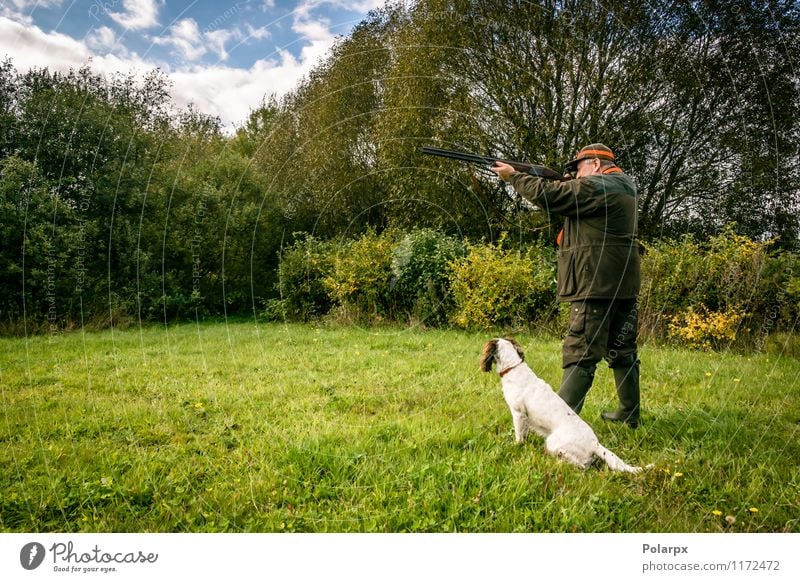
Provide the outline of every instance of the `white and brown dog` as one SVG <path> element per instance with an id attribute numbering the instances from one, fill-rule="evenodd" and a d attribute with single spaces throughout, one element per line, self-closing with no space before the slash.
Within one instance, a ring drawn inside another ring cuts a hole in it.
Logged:
<path id="1" fill-rule="evenodd" d="M 591 465 L 596 457 L 602 459 L 612 470 L 633 473 L 641 472 L 642 468 L 628 465 L 600 444 L 591 427 L 576 414 L 552 389 L 545 381 L 537 377 L 524 361 L 524 354 L 520 346 L 512 339 L 497 338 L 488 342 L 484 345 L 480 369 L 489 373 L 494 362 L 501 378 L 503 394 L 512 414 L 516 443 L 522 443 L 530 430 L 545 438 L 545 447 L 547 452 L 584 469 Z"/>

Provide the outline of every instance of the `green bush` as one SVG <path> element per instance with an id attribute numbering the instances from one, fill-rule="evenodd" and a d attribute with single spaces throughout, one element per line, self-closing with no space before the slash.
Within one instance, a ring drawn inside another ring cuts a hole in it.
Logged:
<path id="1" fill-rule="evenodd" d="M 394 249 L 392 259 L 392 285 L 398 307 L 406 312 L 411 319 L 435 325 L 445 323 L 454 307 L 448 275 L 448 264 L 465 255 L 466 251 L 462 242 L 435 230 L 424 229 L 413 231 L 402 237 Z"/>
<path id="2" fill-rule="evenodd" d="M 330 261 L 330 269 L 321 282 L 337 309 L 337 315 L 344 321 L 358 321 L 366 319 L 377 322 L 390 318 L 393 314 L 393 303 L 390 289 L 392 254 L 394 243 L 391 235 L 387 234 L 380 236 L 373 231 L 369 231 L 357 239 L 342 243 L 336 246 Z"/>
<path id="3" fill-rule="evenodd" d="M 278 288 L 280 299 L 267 302 L 266 316 L 270 319 L 288 319 L 305 321 L 321 317 L 330 310 L 332 303 L 323 281 L 332 269 L 333 251 L 335 247 L 333 243 L 319 240 L 306 233 L 295 233 L 296 239 L 293 245 L 284 250 L 280 259 L 278 277 Z"/>
<path id="4" fill-rule="evenodd" d="M 519 249 L 511 250 L 503 248 L 504 236 L 496 243 L 470 246 L 468 256 L 450 263 L 450 278 L 455 306 L 452 321 L 461 328 L 473 327 L 512 326 L 529 324 L 544 315 L 552 305 L 555 298 L 555 263 L 543 246 L 531 246 L 524 251 Z"/>
<path id="5" fill-rule="evenodd" d="M 732 225 L 702 244 L 689 236 L 679 241 L 661 241 L 648 246 L 642 264 L 643 281 L 640 297 L 640 329 L 645 337 L 671 337 L 692 346 L 715 347 L 735 344 L 743 347 L 757 343 L 771 331 L 779 329 L 782 322 L 791 322 L 796 309 L 792 306 L 790 277 L 795 256 L 790 253 L 771 255 L 769 251 L 772 241 L 756 242 L 735 233 Z"/>
<path id="6" fill-rule="evenodd" d="M 462 328 L 535 325 L 546 333 L 562 335 L 568 311 L 558 308 L 555 299 L 555 252 L 541 243 L 509 250 L 504 235 L 497 243 L 467 244 L 434 230 L 424 229 L 403 233 L 370 231 L 353 240 L 321 241 L 309 235 L 299 235 L 293 245 L 282 252 L 279 271 L 280 299 L 269 302 L 267 312 L 269 317 L 307 320 L 327 315 L 343 322 L 408 320 L 435 325 L 453 323 Z M 643 338 L 667 339 L 702 349 L 731 347 L 763 350 L 771 333 L 792 332 L 800 301 L 800 277 L 794 273 L 798 255 L 789 252 L 769 253 L 771 242 L 754 242 L 727 229 L 703 244 L 690 237 L 677 241 L 662 241 L 648 245 L 642 264 L 643 280 L 640 302 L 640 330 Z"/>

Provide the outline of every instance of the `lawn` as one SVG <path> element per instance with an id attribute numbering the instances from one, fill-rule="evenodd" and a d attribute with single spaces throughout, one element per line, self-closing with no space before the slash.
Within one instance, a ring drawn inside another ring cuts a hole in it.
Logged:
<path id="1" fill-rule="evenodd" d="M 0 340 L 0 532 L 239 532 L 324 531 L 347 532 L 800 532 L 800 360 L 771 356 L 697 352 L 647 345 L 642 348 L 643 426 L 635 431 L 600 421 L 599 413 L 616 405 L 612 373 L 601 365 L 583 413 L 605 445 L 629 463 L 656 467 L 634 477 L 595 467 L 584 472 L 546 455 L 538 436 L 517 447 L 497 375 L 478 371 L 479 352 L 488 334 L 457 331 L 220 322 Z M 530 367 L 553 385 L 560 381 L 560 342 L 519 334 Z"/>

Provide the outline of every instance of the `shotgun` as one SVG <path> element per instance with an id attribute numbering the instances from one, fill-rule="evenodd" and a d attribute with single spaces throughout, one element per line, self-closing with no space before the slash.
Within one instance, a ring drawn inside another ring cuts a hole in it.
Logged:
<path id="1" fill-rule="evenodd" d="M 501 162 L 512 166 L 516 171 L 551 180 L 562 181 L 566 181 L 570 179 L 555 171 L 544 166 L 515 161 L 496 158 L 425 146 L 421 151 L 424 154 L 454 159 L 478 165 L 491 167 L 497 162 Z"/>

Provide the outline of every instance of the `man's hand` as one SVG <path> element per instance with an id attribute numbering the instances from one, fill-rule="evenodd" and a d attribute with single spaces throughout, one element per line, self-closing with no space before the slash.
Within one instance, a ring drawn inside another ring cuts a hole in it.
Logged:
<path id="1" fill-rule="evenodd" d="M 509 165 L 502 162 L 497 161 L 490 169 L 498 175 L 503 181 L 507 181 L 511 175 L 517 171 L 513 167 Z"/>

